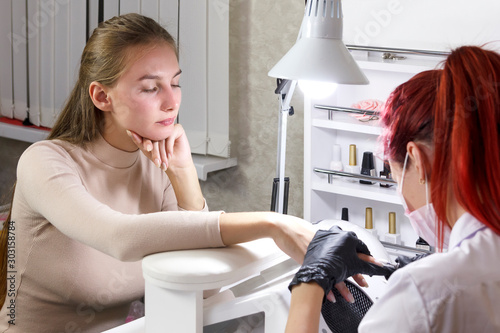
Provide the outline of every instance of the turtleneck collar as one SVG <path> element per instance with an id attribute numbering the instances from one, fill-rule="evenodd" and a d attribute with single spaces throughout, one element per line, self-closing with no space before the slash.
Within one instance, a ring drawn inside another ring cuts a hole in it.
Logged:
<path id="1" fill-rule="evenodd" d="M 108 143 L 103 137 L 99 134 L 97 138 L 89 145 L 89 151 L 98 159 L 103 163 L 112 167 L 117 168 L 127 168 L 131 166 L 136 162 L 138 158 L 140 153 L 141 153 L 139 149 L 133 152 L 129 152 L 116 148 Z"/>

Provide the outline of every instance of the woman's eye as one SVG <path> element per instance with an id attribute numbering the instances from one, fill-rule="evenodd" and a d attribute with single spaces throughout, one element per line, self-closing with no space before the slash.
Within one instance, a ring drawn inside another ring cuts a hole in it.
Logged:
<path id="1" fill-rule="evenodd" d="M 171 84 L 172 87 L 177 88 L 181 88 L 180 84 Z"/>
<path id="2" fill-rule="evenodd" d="M 154 88 L 145 89 L 147 88 L 143 89 L 143 92 L 150 93 L 152 93 L 158 91 L 158 87 L 152 87 Z"/>

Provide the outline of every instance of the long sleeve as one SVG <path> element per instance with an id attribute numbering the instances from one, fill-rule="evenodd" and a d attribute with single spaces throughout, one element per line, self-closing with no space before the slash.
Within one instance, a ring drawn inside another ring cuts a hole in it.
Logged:
<path id="1" fill-rule="evenodd" d="M 371 332 L 369 333 L 386 332 L 430 332 L 429 323 L 429 319 L 426 306 L 418 289 L 411 276 L 406 274 L 406 270 L 402 269 L 395 272 L 391 277 L 389 281 L 389 287 L 386 293 L 379 299 L 375 303 L 365 316 L 362 321 L 358 330 L 360 333 Z"/>
<path id="2" fill-rule="evenodd" d="M 39 332 L 44 333 L 64 331 L 101 332 L 124 323 L 131 302 L 144 296 L 144 280 L 141 267 L 141 258 L 152 253 L 178 249 L 223 246 L 218 223 L 220 212 L 208 212 L 206 207 L 202 212 L 180 211 L 168 176 L 152 164 L 140 151 L 126 153 L 111 146 L 101 137 L 83 148 L 60 140 L 41 141 L 34 144 L 25 151 L 18 164 L 17 182 L 12 209 L 12 236 L 15 241 L 14 265 L 9 268 L 12 276 L 11 282 L 15 287 L 8 297 L 6 304 L 16 303 L 16 325 L 9 325 L 8 309 L 4 306 L 0 311 L 0 332 Z"/>
<path id="3" fill-rule="evenodd" d="M 85 182 L 86 172 L 79 172 L 80 164 L 76 163 L 66 150 L 56 145 L 41 145 L 26 150 L 19 162 L 17 191 L 21 193 L 33 214 L 38 214 L 66 236 L 123 261 L 134 261 L 152 253 L 171 250 L 223 246 L 218 226 L 219 212 L 201 212 L 171 211 L 142 214 L 126 214 L 113 209 L 90 194 L 87 186 L 95 187 L 96 180 Z M 117 194 L 107 187 L 105 182 L 99 182 L 102 186 L 102 199 Z M 94 176 L 91 169 L 88 173 L 90 177 L 104 177 L 96 171 Z M 135 195 L 139 197 L 144 188 L 137 188 Z M 159 172 L 154 167 L 146 172 Z M 131 201 L 131 205 L 141 204 L 139 198 L 138 203 Z M 139 155 L 135 164 L 141 163 Z M 123 200 L 131 200 L 124 196 Z"/>

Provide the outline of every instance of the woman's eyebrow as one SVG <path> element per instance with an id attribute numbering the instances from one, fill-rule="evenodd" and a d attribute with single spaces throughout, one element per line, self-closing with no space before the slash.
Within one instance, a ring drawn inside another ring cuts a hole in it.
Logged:
<path id="1" fill-rule="evenodd" d="M 152 74 L 146 74 L 139 78 L 138 81 L 147 80 L 161 80 L 162 78 L 161 76 Z M 183 71 L 179 69 L 173 77 L 175 77 L 179 76 L 182 72 Z"/>
<path id="2" fill-rule="evenodd" d="M 138 79 L 138 81 L 147 80 L 160 80 L 161 78 L 160 76 L 151 74 L 147 74 L 143 76 Z"/>

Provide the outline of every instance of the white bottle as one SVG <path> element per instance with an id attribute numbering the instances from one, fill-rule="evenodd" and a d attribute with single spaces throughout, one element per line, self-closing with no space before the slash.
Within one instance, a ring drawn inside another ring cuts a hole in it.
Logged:
<path id="1" fill-rule="evenodd" d="M 343 166 L 341 158 L 341 146 L 337 144 L 333 144 L 333 152 L 332 159 L 330 163 L 330 170 L 337 171 L 343 171 Z M 333 178 L 340 178 L 337 176 L 333 176 Z"/>
<path id="2" fill-rule="evenodd" d="M 359 174 L 360 174 L 360 168 L 357 164 L 357 159 L 356 157 L 357 153 L 356 149 L 356 145 L 352 144 L 349 147 L 349 164 L 345 166 L 345 171 L 350 173 Z M 345 177 L 345 180 L 352 182 L 358 182 L 358 179 Z"/>
<path id="3" fill-rule="evenodd" d="M 396 216 L 395 212 L 390 212 L 389 215 L 389 232 L 385 234 L 385 241 L 393 244 L 400 245 L 401 245 L 401 236 L 396 231 Z"/>

